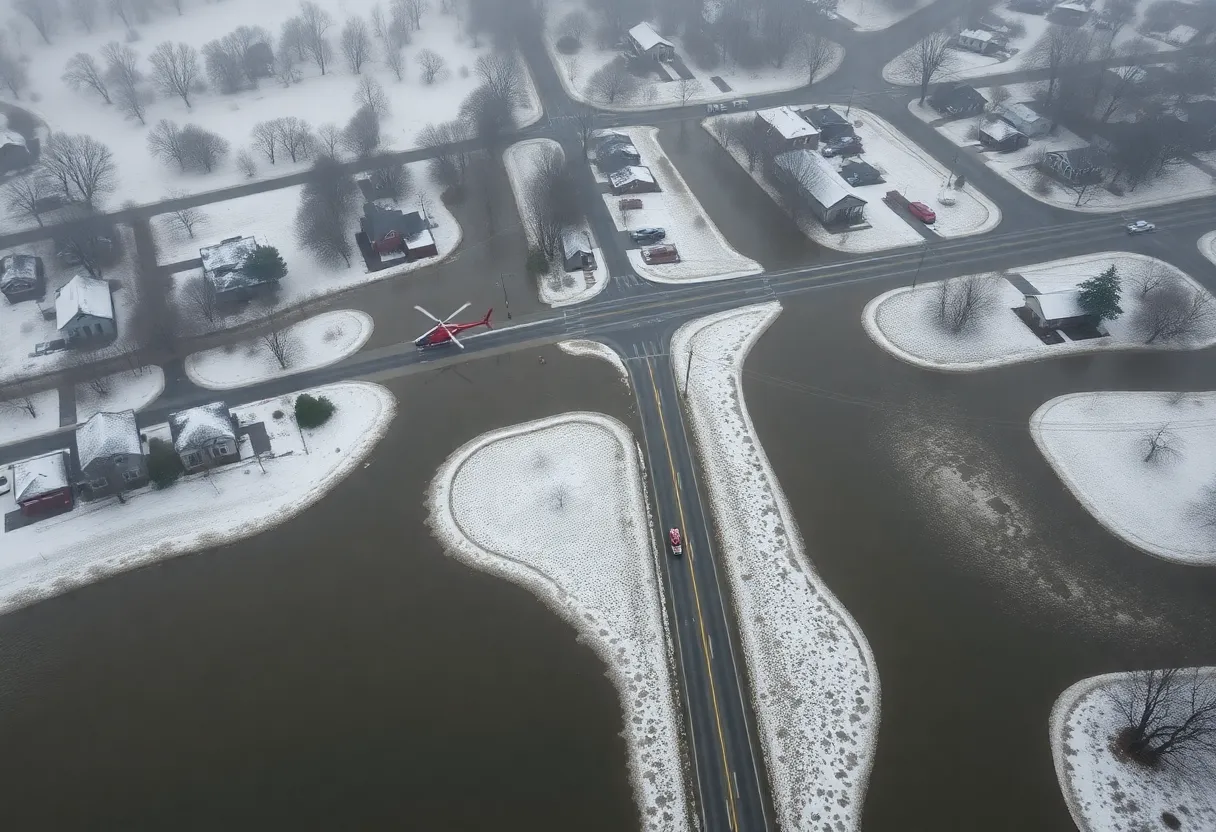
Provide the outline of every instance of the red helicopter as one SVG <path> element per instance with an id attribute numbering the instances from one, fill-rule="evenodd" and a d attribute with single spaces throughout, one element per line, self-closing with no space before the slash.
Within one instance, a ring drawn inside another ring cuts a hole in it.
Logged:
<path id="1" fill-rule="evenodd" d="M 418 311 L 434 321 L 436 325 L 414 341 L 415 345 L 420 349 L 427 349 L 446 346 L 453 343 L 464 350 L 464 345 L 457 339 L 456 334 L 466 330 L 482 326 L 492 330 L 491 319 L 493 308 L 489 310 L 484 318 L 479 321 L 463 323 L 449 323 L 451 319 L 458 315 L 472 304 L 466 303 L 441 321 L 425 309 L 419 306 L 413 307 Z"/>

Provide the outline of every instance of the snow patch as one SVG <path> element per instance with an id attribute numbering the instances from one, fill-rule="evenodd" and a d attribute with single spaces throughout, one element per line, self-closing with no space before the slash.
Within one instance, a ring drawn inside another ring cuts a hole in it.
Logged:
<path id="1" fill-rule="evenodd" d="M 629 387 L 630 381 L 628 371 L 624 361 L 618 353 L 608 345 L 601 342 L 588 339 L 572 339 L 559 342 L 558 347 L 568 354 L 576 356 L 592 356 L 609 362 L 619 373 L 623 382 Z"/>
<path id="2" fill-rule="evenodd" d="M 97 381 L 77 384 L 75 388 L 77 422 L 82 424 L 98 412 L 119 412 L 129 410 L 140 411 L 161 395 L 164 387 L 164 375 L 160 366 L 143 366 L 133 370 L 116 373 L 101 378 Z M 105 392 L 97 392 L 100 387 Z"/>
<path id="3" fill-rule="evenodd" d="M 60 428 L 59 394 L 57 389 L 26 393 L 18 387 L 13 387 L 5 400 L 0 402 L 0 446 L 8 445 L 57 432 Z M 34 412 L 31 417 L 30 411 L 31 407 Z"/>

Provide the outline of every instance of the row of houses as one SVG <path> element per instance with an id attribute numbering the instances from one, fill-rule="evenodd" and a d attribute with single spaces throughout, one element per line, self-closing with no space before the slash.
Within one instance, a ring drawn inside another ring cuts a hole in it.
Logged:
<path id="1" fill-rule="evenodd" d="M 119 495 L 149 484 L 147 449 L 133 410 L 118 412 L 98 412 L 78 427 L 71 447 L 14 463 L 12 467 L 12 483 L 14 498 L 22 514 L 30 518 L 72 508 L 76 499 L 90 500 Z M 172 413 L 168 422 L 172 444 L 186 473 L 204 471 L 240 460 L 239 425 L 224 402 L 213 403 Z"/>

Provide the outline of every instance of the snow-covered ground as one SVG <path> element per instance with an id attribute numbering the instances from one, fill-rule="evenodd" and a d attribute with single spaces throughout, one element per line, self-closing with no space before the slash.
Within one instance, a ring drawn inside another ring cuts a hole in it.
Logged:
<path id="1" fill-rule="evenodd" d="M 47 46 L 22 17 L 21 51 L 29 60 L 30 92 L 21 97 L 54 131 L 90 134 L 111 148 L 117 168 L 117 187 L 106 205 L 155 202 L 177 191 L 191 193 L 215 190 L 248 181 L 232 160 L 238 150 L 251 145 L 251 131 L 257 123 L 280 117 L 298 117 L 317 127 L 327 122 L 343 127 L 357 109 L 354 99 L 359 77 L 350 71 L 339 47 L 340 32 L 347 18 L 355 15 L 366 21 L 377 0 L 316 0 L 334 19 L 328 34 L 335 56 L 324 77 L 313 63 L 300 63 L 301 81 L 286 88 L 274 78 L 262 79 L 258 89 L 225 96 L 212 89 L 192 96 L 189 110 L 181 99 L 156 95 L 146 109 L 146 126 L 124 118 L 115 107 L 68 88 L 60 78 L 71 55 L 81 51 L 97 57 L 104 43 L 125 40 L 122 24 L 102 9 L 94 33 L 86 34 L 65 20 L 62 32 Z M 400 82 L 385 64 L 378 42 L 361 74 L 379 80 L 389 100 L 390 114 L 382 123 L 382 148 L 402 151 L 418 145 L 418 133 L 426 124 L 455 120 L 462 100 L 481 83 L 474 69 L 478 56 L 491 52 L 490 40 L 481 37 L 479 47 L 464 33 L 457 15 L 444 14 L 432 3 L 404 51 L 406 73 Z M 259 24 L 277 38 L 283 22 L 299 13 L 298 0 L 259 0 L 252 18 L 245 4 L 184 0 L 182 16 L 164 6 L 154 9 L 147 23 L 137 23 L 138 39 L 129 44 L 139 54 L 139 69 L 150 75 L 149 55 L 161 41 L 183 42 L 198 49 L 242 25 Z M 147 133 L 161 118 L 199 125 L 222 135 L 231 144 L 231 155 L 211 174 L 183 173 L 149 156 Z M 525 67 L 522 97 L 514 118 L 522 125 L 539 120 L 542 111 L 538 96 Z M 428 47 L 446 59 L 446 72 L 430 86 L 422 82 L 417 55 Z M 276 156 L 276 164 L 255 152 L 258 163 L 257 179 L 284 175 L 302 170 L 309 162 L 291 163 Z M 5 227 L 10 231 L 18 222 L 5 218 Z M 205 79 L 199 57 L 200 81 Z"/>
<path id="2" fill-rule="evenodd" d="M 410 165 L 414 186 L 400 206 L 403 211 L 420 210 L 423 205 L 434 226 L 432 230 L 439 254 L 369 273 L 354 243 L 360 208 L 350 220 L 352 254 L 350 267 L 323 265 L 298 243 L 294 222 L 300 200 L 301 185 L 220 202 L 202 209 L 206 223 L 195 230 L 195 240 L 175 233 L 164 223 L 164 214 L 152 221 L 161 265 L 198 258 L 199 249 L 233 236 L 255 236 L 261 244 L 277 247 L 289 271 L 280 282 L 278 301 L 280 308 L 295 306 L 318 297 L 341 292 L 360 284 L 393 278 L 433 265 L 448 257 L 461 241 L 461 230 L 453 215 L 443 204 L 423 162 Z M 189 283 L 202 280 L 201 267 L 172 275 L 175 303 L 187 312 L 192 333 L 218 330 L 251 322 L 267 313 L 258 303 L 250 303 L 238 313 L 210 320 L 189 299 Z"/>
<path id="3" fill-rule="evenodd" d="M 572 227 L 584 234 L 593 253 L 596 266 L 591 276 L 593 280 L 589 285 L 583 272 L 565 272 L 560 247 L 549 274 L 538 276 L 538 291 L 541 301 L 553 307 L 567 306 L 588 300 L 599 294 L 606 287 L 609 276 L 602 252 L 585 218 Z M 564 153 L 558 143 L 550 139 L 531 139 L 511 145 L 503 152 L 503 160 L 530 246 L 536 247 L 535 229 L 529 218 L 527 186 L 545 149 L 554 150 L 564 158 Z"/>
<path id="4" fill-rule="evenodd" d="M 1076 353 L 1112 350 L 1164 350 L 1199 349 L 1216 343 L 1216 321 L 1210 318 L 1195 337 L 1146 345 L 1136 329 L 1135 320 L 1143 304 L 1137 296 L 1136 284 L 1149 275 L 1179 280 L 1199 291 L 1206 291 L 1182 271 L 1163 261 L 1130 252 L 1103 252 L 1026 266 L 1014 269 L 1042 292 L 1067 290 L 1115 265 L 1122 284 L 1121 315 L 1117 320 L 1103 322 L 1109 336 L 1050 345 L 1043 343 L 1011 310 L 1024 305 L 1024 295 L 996 273 L 985 276 L 993 282 L 993 301 L 958 335 L 939 325 L 934 311 L 941 281 L 894 289 L 869 301 L 861 320 L 868 334 L 884 349 L 908 363 L 935 370 L 964 372 Z"/>
<path id="5" fill-rule="evenodd" d="M 660 147 L 657 127 L 627 127 L 617 131 L 630 136 L 641 157 L 641 164 L 649 168 L 660 188 L 660 192 L 617 196 L 607 193 L 603 197 L 617 228 L 623 230 L 645 227 L 661 227 L 667 231 L 663 244 L 675 244 L 681 258 L 679 263 L 648 265 L 642 260 L 641 249 L 628 249 L 627 255 L 636 273 L 653 282 L 678 283 L 714 281 L 760 273 L 762 266 L 733 249 L 720 232 L 676 168 Z M 619 208 L 621 198 L 638 198 L 644 206 L 623 215 Z"/>
<path id="6" fill-rule="evenodd" d="M 780 312 L 780 303 L 774 302 L 715 314 L 682 326 L 671 340 L 672 364 L 683 368 L 694 354 L 686 391 L 693 432 L 706 477 L 721 553 L 720 563 L 730 586 L 780 829 L 828 829 L 857 832 L 879 725 L 879 678 L 873 655 L 860 628 L 823 582 L 808 559 L 792 512 L 768 461 L 744 403 L 741 374 L 748 351 Z"/>
<path id="7" fill-rule="evenodd" d="M 839 0 L 836 6 L 836 14 L 854 24 L 855 30 L 859 32 L 871 32 L 886 29 L 933 2 L 935 0 Z"/>
<path id="8" fill-rule="evenodd" d="M 1055 398 L 1038 408 L 1030 419 L 1030 432 L 1042 453 L 1071 492 L 1105 528 L 1134 547 L 1164 559 L 1190 565 L 1216 565 L 1216 447 L 1216 393 L 1120 392 L 1077 393 Z M 1144 461 L 1152 446 L 1150 439 L 1163 428 L 1168 446 L 1149 461 Z"/>
<path id="9" fill-rule="evenodd" d="M 1025 193 L 1042 202 L 1075 211 L 1095 213 L 1110 213 L 1133 210 L 1216 194 L 1216 180 L 1196 165 L 1183 161 L 1167 167 L 1163 174 L 1118 197 L 1100 185 L 1091 186 L 1081 192 L 1040 171 L 1037 164 L 1045 152 L 1074 149 L 1087 146 L 1087 141 L 1059 125 L 1052 135 L 1032 139 L 1026 147 L 1010 153 L 980 152 L 979 142 L 968 134 L 991 116 L 985 115 L 934 124 L 936 130 L 955 144 L 972 152 L 992 170 Z M 1009 103 L 1024 102 L 1033 105 L 1034 84 L 1015 84 L 1004 88 L 1010 93 Z M 941 114 L 914 98 L 908 105 L 913 114 L 929 123 L 939 122 Z M 980 92 L 991 101 L 991 88 L 981 88 Z"/>
<path id="10" fill-rule="evenodd" d="M 143 366 L 130 370 L 125 370 L 88 383 L 80 383 L 75 386 L 76 412 L 77 421 L 82 423 L 98 412 L 119 412 L 127 410 L 140 411 L 163 393 L 164 377 L 162 369 L 158 366 Z"/>
<path id="11" fill-rule="evenodd" d="M 779 69 L 767 64 L 759 68 L 747 69 L 731 63 L 706 71 L 696 65 L 677 34 L 669 39 L 695 79 L 682 87 L 678 80 L 664 81 L 653 75 L 640 81 L 637 89 L 610 102 L 602 93 L 588 88 L 588 82 L 596 71 L 620 55 L 622 49 L 597 47 L 594 24 L 582 39 L 582 47 L 570 56 L 557 51 L 556 42 L 561 21 L 571 11 L 587 9 L 580 0 L 555 0 L 548 4 L 545 44 L 563 87 L 572 99 L 590 104 L 599 109 L 622 112 L 647 110 L 720 101 L 731 101 L 753 95 L 781 92 L 805 86 L 809 80 L 806 61 L 795 49 Z M 840 66 L 845 49 L 831 42 L 832 54 L 815 78 L 816 82 L 828 77 Z M 722 79 L 730 89 L 723 93 L 711 80 L 712 76 Z M 668 70 L 673 78 L 679 77 L 669 65 Z"/>
<path id="12" fill-rule="evenodd" d="M 1216 231 L 1205 233 L 1198 241 L 1197 245 L 1201 254 L 1216 266 Z"/>
<path id="13" fill-rule="evenodd" d="M 568 354 L 578 356 L 589 356 L 599 358 L 608 362 L 620 373 L 622 380 L 627 386 L 630 384 L 628 371 L 624 362 L 620 355 L 608 345 L 601 342 L 587 339 L 573 339 L 559 342 L 558 347 Z"/>
<path id="14" fill-rule="evenodd" d="M 386 389 L 370 383 L 344 382 L 301 392 L 328 397 L 337 407 L 327 424 L 307 432 L 307 448 L 291 414 L 296 393 L 233 408 L 241 423 L 263 422 L 267 429 L 274 456 L 261 459 L 266 472 L 252 459 L 247 439 L 241 442 L 242 462 L 216 468 L 205 475 L 191 475 L 162 490 L 146 487 L 126 494 L 123 504 L 113 499 L 77 503 L 72 511 L 11 532 L 0 532 L 0 611 L 5 612 L 145 564 L 237 541 L 279 524 L 309 508 L 360 465 L 387 430 L 396 412 L 396 400 Z M 169 439 L 167 424 L 141 431 L 147 436 Z M 0 497 L 0 514 L 16 509 L 11 494 Z"/>
<path id="15" fill-rule="evenodd" d="M 796 221 L 804 233 L 822 245 L 841 251 L 869 252 L 917 244 L 925 239 L 909 222 L 921 222 L 902 210 L 888 205 L 883 198 L 888 191 L 899 191 L 911 201 L 924 202 L 934 210 L 938 219 L 929 228 L 942 237 L 951 238 L 985 233 L 1000 224 L 1001 212 L 995 204 L 969 183 L 961 190 L 944 187 L 949 175 L 948 170 L 883 119 L 854 106 L 849 115 L 866 151 L 862 155 L 844 159 L 838 157 L 827 160 L 837 170 L 852 158 L 867 162 L 883 173 L 886 183 L 855 187 L 856 194 L 866 200 L 865 225 L 843 232 L 825 229 L 814 217 L 800 217 Z M 766 178 L 761 160 L 757 160 L 749 174 L 773 199 L 782 204 L 778 190 Z M 701 123 L 719 143 L 723 143 L 723 131 L 717 126 L 719 121 L 741 117 L 728 115 L 708 117 Z M 724 148 L 747 171 L 747 151 L 736 142 L 729 142 Z M 942 204 L 940 198 L 944 191 L 955 201 L 953 205 Z M 742 118 L 754 118 L 753 112 Z M 795 109 L 810 105 L 796 104 Z"/>
<path id="16" fill-rule="evenodd" d="M 571 624 L 606 664 L 621 698 L 632 783 L 645 830 L 678 832 L 691 829 L 679 742 L 680 713 L 677 709 L 669 639 L 665 637 L 664 599 L 657 575 L 659 553 L 653 542 L 638 449 L 627 428 L 612 418 L 592 413 L 569 413 L 486 433 L 461 447 L 443 463 L 432 482 L 428 498 L 431 529 L 450 555 L 471 566 L 526 587 Z M 574 528 L 577 545 L 570 545 Z"/>
<path id="17" fill-rule="evenodd" d="M 1085 679 L 1069 687 L 1057 700 L 1050 715 L 1050 741 L 1057 777 L 1072 818 L 1081 832 L 1143 832 L 1147 830 L 1179 829 L 1194 832 L 1216 829 L 1216 780 L 1207 773 L 1180 773 L 1167 766 L 1153 770 L 1122 760 L 1112 749 L 1112 740 L 1120 729 L 1120 716 L 1111 695 L 1132 678 L 1131 673 L 1114 673 Z M 1199 668 L 1200 677 L 1216 685 L 1216 668 Z M 1166 813 L 1172 814 L 1179 825 L 1167 825 Z"/>
<path id="18" fill-rule="evenodd" d="M 285 326 L 277 332 L 270 330 L 263 336 L 191 354 L 185 359 L 185 370 L 190 380 L 199 387 L 221 390 L 246 386 L 277 377 L 298 374 L 334 364 L 358 352 L 372 334 L 374 324 L 371 316 L 361 310 L 332 310 Z M 275 352 L 282 352 L 287 366 L 282 366 Z"/>
<path id="19" fill-rule="evenodd" d="M 1024 27 L 1024 34 L 1009 38 L 1008 47 L 1002 54 L 982 55 L 963 48 L 951 48 L 943 68 L 935 77 L 934 82 L 969 79 L 1039 68 L 1045 65 L 1045 59 L 1035 57 L 1034 47 L 1053 24 L 1046 15 L 1037 15 L 1012 11 L 1003 4 L 993 8 L 992 13 L 1008 22 Z M 882 76 L 887 82 L 908 86 L 919 86 L 919 70 L 906 59 L 917 48 L 913 46 L 884 66 Z M 1132 26 L 1124 26 L 1114 37 L 1113 45 L 1117 49 L 1134 49 L 1135 54 L 1147 54 L 1171 48 L 1159 41 L 1145 38 Z M 1104 48 L 1111 41 L 1109 30 L 1098 30 L 1086 25 L 1096 44 Z"/>
<path id="20" fill-rule="evenodd" d="M 57 432 L 60 426 L 59 394 L 55 389 L 29 393 L 18 389 L 13 389 L 10 398 L 0 403 L 0 446 L 7 445 Z"/>

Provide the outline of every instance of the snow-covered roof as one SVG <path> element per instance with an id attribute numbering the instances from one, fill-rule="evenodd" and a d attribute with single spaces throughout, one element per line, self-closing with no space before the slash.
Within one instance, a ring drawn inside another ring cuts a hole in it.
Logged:
<path id="1" fill-rule="evenodd" d="M 214 402 L 209 404 L 170 414 L 169 423 L 175 449 L 180 453 L 199 447 L 208 442 L 225 438 L 236 440 L 235 432 L 232 426 L 230 412 L 225 402 Z"/>
<path id="2" fill-rule="evenodd" d="M 1063 290 L 1036 294 L 1031 296 L 1037 301 L 1044 320 L 1054 320 L 1065 319 L 1083 316 L 1087 314 L 1080 304 L 1080 291 L 1076 289 Z"/>
<path id="3" fill-rule="evenodd" d="M 228 238 L 217 244 L 200 248 L 200 258 L 205 271 L 214 274 L 223 274 L 240 268 L 258 245 L 254 236 Z"/>
<path id="4" fill-rule="evenodd" d="M 799 149 L 778 154 L 774 159 L 774 163 L 783 169 L 817 201 L 825 208 L 833 206 L 850 196 L 865 202 L 855 191 L 853 187 L 843 180 L 829 162 L 817 153 L 806 148 Z"/>
<path id="5" fill-rule="evenodd" d="M 15 253 L 4 256 L 0 261 L 0 288 L 6 288 L 11 286 L 36 283 L 37 279 L 37 268 L 39 260 L 36 256 L 27 254 Z"/>
<path id="6" fill-rule="evenodd" d="M 26 147 L 27 143 L 24 137 L 20 134 L 12 130 L 6 129 L 0 129 L 0 146 L 7 146 L 14 145 L 22 147 Z"/>
<path id="7" fill-rule="evenodd" d="M 789 106 L 782 106 L 757 111 L 757 115 L 767 123 L 784 138 L 789 139 L 817 136 L 819 131 Z"/>
<path id="8" fill-rule="evenodd" d="M 568 257 L 577 252 L 591 253 L 592 249 L 587 233 L 583 228 L 567 226 L 561 230 L 561 245 L 564 256 Z"/>
<path id="9" fill-rule="evenodd" d="M 643 22 L 638 24 L 629 30 L 628 34 L 642 51 L 648 51 L 655 46 L 660 44 L 674 49 L 674 47 L 670 42 L 658 35 L 648 23 Z"/>
<path id="10" fill-rule="evenodd" d="M 109 284 L 105 281 L 92 278 L 81 275 L 77 275 L 57 291 L 55 305 L 57 328 L 62 329 L 79 314 L 114 320 L 114 313 L 112 299 Z"/>
<path id="11" fill-rule="evenodd" d="M 1198 30 L 1192 26 L 1186 25 L 1179 25 L 1170 30 L 1165 37 L 1168 42 L 1180 45 L 1188 45 L 1198 34 Z"/>
<path id="12" fill-rule="evenodd" d="M 13 463 L 14 496 L 18 504 L 64 488 L 69 486 L 65 451 L 57 450 L 41 456 Z"/>
<path id="13" fill-rule="evenodd" d="M 1015 103 L 1013 104 L 1002 105 L 1001 109 L 1002 113 L 1027 123 L 1034 123 L 1046 118 L 1034 111 L 1028 104 L 1022 103 Z"/>
<path id="14" fill-rule="evenodd" d="M 627 166 L 609 175 L 610 182 L 612 186 L 618 188 L 627 183 L 633 181 L 640 181 L 650 183 L 654 183 L 655 179 L 649 168 L 642 166 Z"/>
<path id="15" fill-rule="evenodd" d="M 964 29 L 959 34 L 959 39 L 967 39 L 984 42 L 991 42 L 995 37 L 993 33 L 985 30 L 973 29 Z"/>
<path id="16" fill-rule="evenodd" d="M 1074 11 L 1082 13 L 1089 13 L 1089 8 L 1083 4 L 1078 2 L 1066 2 L 1058 4 L 1054 7 L 1058 10 Z"/>
<path id="17" fill-rule="evenodd" d="M 997 121 L 986 123 L 980 127 L 980 132 L 984 133 L 995 141 L 999 142 L 1016 135 L 1022 135 L 1019 131 L 1004 121 Z"/>
<path id="18" fill-rule="evenodd" d="M 93 461 L 119 454 L 142 455 L 142 448 L 134 411 L 129 410 L 121 412 L 97 412 L 76 430 L 76 439 L 80 469 L 85 469 Z"/>

